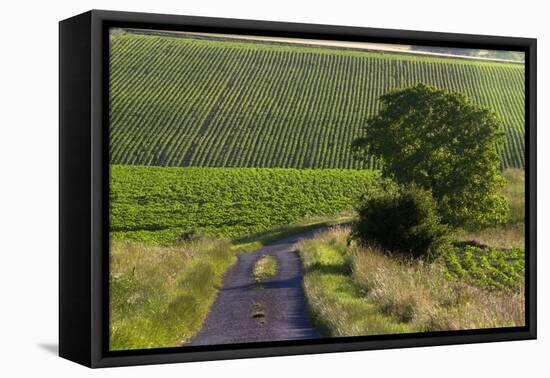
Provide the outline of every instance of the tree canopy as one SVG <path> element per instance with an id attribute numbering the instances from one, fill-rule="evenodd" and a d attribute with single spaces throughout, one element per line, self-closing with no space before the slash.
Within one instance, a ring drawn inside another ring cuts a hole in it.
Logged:
<path id="1" fill-rule="evenodd" d="M 503 145 L 503 123 L 492 109 L 475 104 L 469 97 L 459 93 L 452 93 L 423 84 L 391 92 L 380 97 L 381 109 L 378 114 L 367 120 L 363 136 L 353 141 L 353 148 L 357 157 L 363 159 L 374 156 L 381 162 L 383 175 L 401 184 L 413 184 L 431 191 L 438 204 L 439 211 L 444 222 L 450 225 L 473 227 L 506 222 L 508 208 L 506 201 L 497 191 L 505 183 L 499 171 L 500 161 L 498 151 Z"/>

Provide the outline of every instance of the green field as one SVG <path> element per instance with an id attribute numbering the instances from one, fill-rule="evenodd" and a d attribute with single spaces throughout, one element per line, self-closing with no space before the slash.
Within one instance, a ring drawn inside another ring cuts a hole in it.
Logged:
<path id="1" fill-rule="evenodd" d="M 406 87 L 422 82 L 453 91 L 463 92 L 479 103 L 491 106 L 506 123 L 506 144 L 501 154 L 503 167 L 524 167 L 524 68 L 522 64 L 512 64 L 346 50 L 331 48 L 311 47 L 145 35 L 117 32 L 111 36 L 110 63 L 110 155 L 112 164 L 169 166 L 330 168 L 360 168 L 364 165 L 351 157 L 350 142 L 360 134 L 366 120 L 378 110 L 377 97 L 393 89 Z M 365 165 L 371 168 L 377 165 L 372 161 Z"/>
<path id="2" fill-rule="evenodd" d="M 235 237 L 264 231 L 277 226 L 286 225 L 309 217 L 335 214 L 341 211 L 352 209 L 356 199 L 375 183 L 373 179 L 379 172 L 371 171 L 328 169 L 324 170 L 228 168 L 115 166 L 111 166 L 111 192 L 110 197 L 111 231 L 114 238 L 165 244 L 173 243 L 182 235 L 192 233 L 204 233 L 212 236 Z"/>
<path id="3" fill-rule="evenodd" d="M 452 277 L 463 282 L 467 282 L 491 290 L 498 289 L 502 290 L 519 289 L 524 288 L 525 274 L 525 250 L 522 248 L 514 248 L 510 250 L 501 250 L 489 247 L 483 248 L 469 246 L 444 255 L 443 259 L 447 273 Z"/>

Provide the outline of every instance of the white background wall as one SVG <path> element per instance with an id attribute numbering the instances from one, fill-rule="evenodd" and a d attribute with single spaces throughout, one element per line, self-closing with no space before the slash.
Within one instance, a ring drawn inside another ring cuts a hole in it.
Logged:
<path id="1" fill-rule="evenodd" d="M 548 376 L 550 349 L 548 319 L 548 292 L 550 269 L 548 262 L 550 203 L 545 195 L 549 188 L 549 179 L 545 171 L 550 161 L 547 145 L 550 141 L 545 115 L 547 100 L 541 90 L 550 88 L 547 71 L 550 34 L 548 11 L 544 9 L 544 1 L 486 1 L 474 0 L 436 1 L 414 0 L 359 1 L 283 0 L 272 1 L 218 0 L 174 1 L 155 0 L 67 1 L 8 1 L 2 5 L 0 76 L 1 101 L 0 112 L 0 254 L 0 375 L 6 377 L 41 375 L 77 377 L 84 376 L 143 377 L 147 376 L 226 377 L 362 376 L 367 377 L 392 376 L 453 377 L 476 376 L 496 377 Z M 89 370 L 55 356 L 57 339 L 58 157 L 58 73 L 58 21 L 93 8 L 311 23 L 533 37 L 539 38 L 538 84 L 539 186 L 539 340 L 535 341 L 317 355 L 97 370 Z"/>

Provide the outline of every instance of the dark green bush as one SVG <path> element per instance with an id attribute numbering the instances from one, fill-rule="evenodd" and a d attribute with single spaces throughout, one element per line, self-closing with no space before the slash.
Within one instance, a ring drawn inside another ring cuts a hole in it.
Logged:
<path id="1" fill-rule="evenodd" d="M 408 186 L 395 189 L 389 189 L 381 193 L 369 196 L 363 199 L 357 210 L 360 218 L 354 225 L 351 237 L 363 245 L 374 244 L 389 252 L 396 252 L 416 258 L 420 257 L 433 258 L 447 245 L 447 227 L 441 224 L 436 204 L 430 192 L 414 186 Z"/>

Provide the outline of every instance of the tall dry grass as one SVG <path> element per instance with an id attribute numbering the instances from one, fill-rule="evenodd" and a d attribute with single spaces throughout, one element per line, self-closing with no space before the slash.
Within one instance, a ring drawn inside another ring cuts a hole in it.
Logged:
<path id="1" fill-rule="evenodd" d="M 349 230 L 337 227 L 328 232 L 319 234 L 314 238 L 301 241 L 296 247 L 302 261 L 304 273 L 304 289 L 309 311 L 318 329 L 328 336 L 350 336 L 373 335 L 414 332 L 415 329 L 396 318 L 382 312 L 376 303 L 365 297 L 358 286 L 350 275 L 350 262 L 346 240 Z"/>
<path id="2" fill-rule="evenodd" d="M 425 331 L 458 330 L 520 326 L 524 325 L 524 293 L 520 291 L 501 293 L 487 290 L 464 283 L 447 279 L 441 266 L 437 263 L 427 263 L 390 256 L 375 248 L 368 247 L 354 250 L 352 274 L 354 279 L 365 291 L 368 297 L 379 305 L 384 312 L 392 315 Z"/>
<path id="3" fill-rule="evenodd" d="M 509 223 L 523 223 L 525 216 L 525 171 L 522 169 L 513 168 L 515 169 L 508 169 L 503 172 L 503 175 L 506 180 L 506 185 L 502 188 L 502 193 L 507 200 L 510 208 L 509 219 Z"/>
<path id="4" fill-rule="evenodd" d="M 162 247 L 122 241 L 112 241 L 110 252 L 110 350 L 125 350 L 176 346 L 187 340 L 199 330 L 215 298 L 217 291 L 221 284 L 223 274 L 234 261 L 234 253 L 229 242 L 222 240 L 208 240 L 204 239 L 169 247 Z"/>
<path id="5" fill-rule="evenodd" d="M 480 230 L 465 230 L 461 229 L 457 230 L 453 233 L 454 238 L 458 240 L 463 240 L 474 241 L 487 246 L 500 249 L 525 248 L 525 227 L 524 223 L 512 223 L 496 227 L 491 227 Z"/>
<path id="6" fill-rule="evenodd" d="M 326 328 L 328 334 L 340 336 L 473 329 L 519 326 L 524 325 L 524 291 L 506 292 L 489 291 L 475 286 L 449 279 L 439 261 L 428 263 L 418 260 L 412 260 L 386 254 L 374 247 L 361 247 L 347 243 L 349 230 L 336 228 L 296 245 L 304 265 L 304 286 L 310 310 L 317 321 Z"/>

